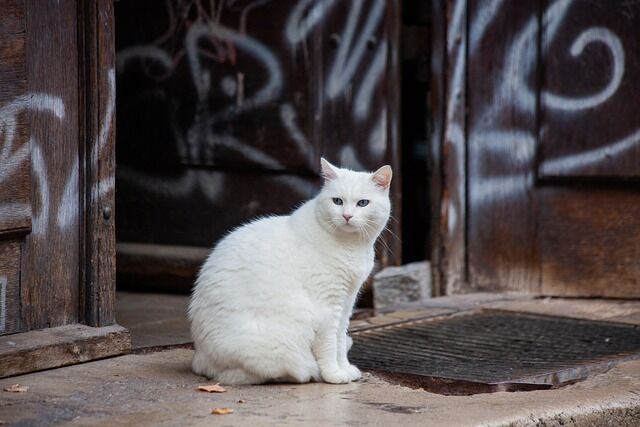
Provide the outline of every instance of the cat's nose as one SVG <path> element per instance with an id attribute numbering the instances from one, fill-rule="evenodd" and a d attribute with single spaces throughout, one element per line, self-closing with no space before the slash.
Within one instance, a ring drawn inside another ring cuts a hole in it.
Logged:
<path id="1" fill-rule="evenodd" d="M 346 213 L 344 213 L 343 216 L 347 223 L 349 222 L 349 221 L 353 216 L 353 215 Z"/>

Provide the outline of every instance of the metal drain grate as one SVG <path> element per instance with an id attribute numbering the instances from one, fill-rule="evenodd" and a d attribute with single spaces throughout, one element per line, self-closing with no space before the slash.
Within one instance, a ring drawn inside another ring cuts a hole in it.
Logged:
<path id="1" fill-rule="evenodd" d="M 593 373 L 604 371 L 624 360 L 640 358 L 640 329 L 632 325 L 492 310 L 484 310 L 447 318 L 421 320 L 359 331 L 352 333 L 354 344 L 349 354 L 351 361 L 363 369 L 374 371 L 393 380 L 443 394 L 470 394 L 486 392 L 527 390 L 553 388 L 581 380 Z"/>

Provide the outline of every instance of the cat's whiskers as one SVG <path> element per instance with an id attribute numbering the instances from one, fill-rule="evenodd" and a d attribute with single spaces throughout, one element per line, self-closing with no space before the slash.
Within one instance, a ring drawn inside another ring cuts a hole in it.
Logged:
<path id="1" fill-rule="evenodd" d="M 395 253 L 391 248 L 384 238 L 384 236 L 382 232 L 381 232 L 377 240 L 383 247 L 393 255 L 395 255 Z M 374 226 L 377 230 L 381 227 L 380 223 L 374 221 L 369 219 L 367 219 L 367 224 L 368 226 L 372 226 L 372 231 L 374 231 Z M 399 240 L 400 240 L 392 231 L 387 228 L 389 227 L 384 226 L 382 230 L 383 231 L 387 231 L 390 233 Z"/>

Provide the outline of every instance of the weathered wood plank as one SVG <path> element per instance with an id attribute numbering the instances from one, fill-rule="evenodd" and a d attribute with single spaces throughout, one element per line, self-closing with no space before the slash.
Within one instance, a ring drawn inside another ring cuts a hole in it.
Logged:
<path id="1" fill-rule="evenodd" d="M 438 204 L 437 224 L 438 246 L 435 250 L 439 252 L 436 272 L 440 293 L 449 294 L 464 291 L 467 279 L 466 268 L 466 154 L 465 117 L 466 92 L 465 81 L 466 69 L 467 19 L 466 0 L 447 0 L 445 8 L 446 24 L 446 41 L 444 47 L 444 92 L 442 100 L 444 104 L 444 122 L 440 154 L 441 170 L 441 189 Z"/>
<path id="2" fill-rule="evenodd" d="M 12 100 L 20 95 L 24 95 L 26 88 L 26 78 L 25 65 L 26 61 L 25 42 L 25 32 L 13 34 L 0 33 L 0 58 L 3 58 L 0 62 L 0 106 Z"/>
<path id="3" fill-rule="evenodd" d="M 27 121 L 27 111 L 29 107 L 29 100 L 26 96 L 26 63 L 24 6 L 22 1 L 8 1 L 3 3 L 0 19 L 0 234 L 23 234 L 28 232 L 31 226 L 31 206 L 30 202 L 31 188 L 29 161 L 30 155 L 29 151 Z"/>
<path id="4" fill-rule="evenodd" d="M 557 178 L 586 177 L 604 179 L 640 178 L 640 110 L 634 101 L 640 92 L 640 81 L 637 77 L 640 66 L 640 39 L 637 34 L 640 23 L 640 3 L 621 0 L 611 0 L 606 2 L 572 2 L 550 1 L 545 10 L 546 30 L 543 34 L 543 57 L 544 79 L 541 96 L 541 127 L 539 176 L 543 178 Z"/>
<path id="5" fill-rule="evenodd" d="M 24 33 L 24 23 L 25 17 L 24 0 L 2 0 L 2 12 L 0 15 L 0 34 L 5 36 L 18 33 Z"/>
<path id="6" fill-rule="evenodd" d="M 27 329 L 50 327 L 78 322 L 82 320 L 79 314 L 80 217 L 81 209 L 79 189 L 80 185 L 78 123 L 77 111 L 78 101 L 77 26 L 77 1 L 42 2 L 38 0 L 26 0 L 27 75 L 30 106 L 29 116 L 32 160 L 32 206 L 34 219 L 31 233 L 25 239 L 21 269 L 21 294 L 24 320 Z"/>
<path id="7" fill-rule="evenodd" d="M 430 70 L 431 74 L 428 104 L 431 114 L 427 123 L 430 145 L 427 153 L 429 176 L 429 199 L 430 221 L 429 227 L 431 238 L 432 289 L 434 296 L 440 296 L 446 293 L 446 288 L 442 270 L 440 264 L 442 256 L 442 245 L 443 231 L 441 227 L 441 208 L 443 189 L 442 145 L 445 125 L 446 68 L 447 51 L 446 38 L 446 10 L 444 2 L 433 0 L 430 4 L 430 37 L 431 41 Z"/>
<path id="8" fill-rule="evenodd" d="M 0 241 L 0 335 L 18 332 L 22 330 L 20 295 L 20 252 L 21 246 L 19 240 L 9 240 L 7 241 Z"/>
<path id="9" fill-rule="evenodd" d="M 84 192 L 86 212 L 85 216 L 84 251 L 85 252 L 82 302 L 84 307 L 85 321 L 92 326 L 105 326 L 115 323 L 115 282 L 116 276 L 115 219 L 115 60 L 113 2 L 108 0 L 90 0 L 82 2 L 80 12 L 82 24 L 80 38 L 81 66 L 83 83 L 81 110 L 81 137 L 84 142 L 85 187 Z"/>
<path id="10" fill-rule="evenodd" d="M 78 324 L 70 325 L 27 332 L 0 337 L 0 378 L 30 372 L 85 362 L 91 360 L 122 354 L 129 352 L 131 347 L 130 333 L 124 328 L 118 325 L 96 328 Z"/>
<path id="11" fill-rule="evenodd" d="M 610 186 L 591 186 L 547 187 L 541 188 L 540 203 L 546 208 L 541 210 L 540 227 L 540 238 L 542 273 L 542 293 L 563 296 L 593 296 L 623 298 L 640 298 L 640 217 L 637 212 L 640 205 L 640 193 L 635 189 L 617 189 Z"/>
<path id="12" fill-rule="evenodd" d="M 467 75 L 468 131 L 468 181 L 467 228 L 469 289 L 475 291 L 539 291 L 539 264 L 536 246 L 536 225 L 534 181 L 532 172 L 535 168 L 535 154 L 538 120 L 537 114 L 538 68 L 538 45 L 540 26 L 540 2 L 489 2 L 482 0 L 469 0 L 469 59 Z"/>

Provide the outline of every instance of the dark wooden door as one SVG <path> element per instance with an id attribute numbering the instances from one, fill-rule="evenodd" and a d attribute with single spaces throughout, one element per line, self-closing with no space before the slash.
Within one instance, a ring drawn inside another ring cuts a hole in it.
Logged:
<path id="1" fill-rule="evenodd" d="M 434 157 L 440 161 L 443 180 L 437 181 L 439 242 L 434 255 L 440 262 L 438 276 L 442 292 L 498 290 L 523 291 L 553 295 L 640 297 L 640 150 L 640 111 L 635 102 L 640 93 L 637 76 L 640 71 L 640 53 L 637 29 L 640 24 L 640 5 L 628 2 L 555 1 L 509 2 L 478 0 L 457 0 L 437 3 L 433 13 L 437 20 L 435 39 L 444 61 L 434 63 L 440 84 L 434 93 L 446 99 L 438 112 L 441 133 L 434 133 Z"/>
<path id="2" fill-rule="evenodd" d="M 0 335 L 78 323 L 94 326 L 113 324 L 114 260 L 114 231 L 112 222 L 102 213 L 113 209 L 113 147 L 112 140 L 114 93 L 113 47 L 111 2 L 102 0 L 81 2 L 74 1 L 0 0 Z"/>
<path id="3" fill-rule="evenodd" d="M 340 165 L 357 169 L 375 169 L 386 162 L 399 167 L 398 124 L 398 1 L 392 0 L 313 2 L 305 0 L 221 2 L 212 10 L 208 2 L 160 2 L 153 0 L 132 0 L 116 4 L 118 84 L 117 180 L 118 234 L 121 272 L 133 271 L 154 276 L 154 283 L 160 283 L 162 274 L 182 275 L 186 260 L 171 261 L 167 258 L 195 258 L 196 266 L 212 244 L 230 229 L 258 215 L 288 213 L 300 202 L 313 196 L 319 187 L 319 160 L 321 155 Z M 400 241 L 388 236 L 389 250 L 382 250 L 383 264 L 400 261 Z M 394 183 L 396 215 L 399 219 L 399 179 Z M 189 288 L 195 269 L 183 276 Z M 399 223 L 390 226 L 399 235 Z"/>

